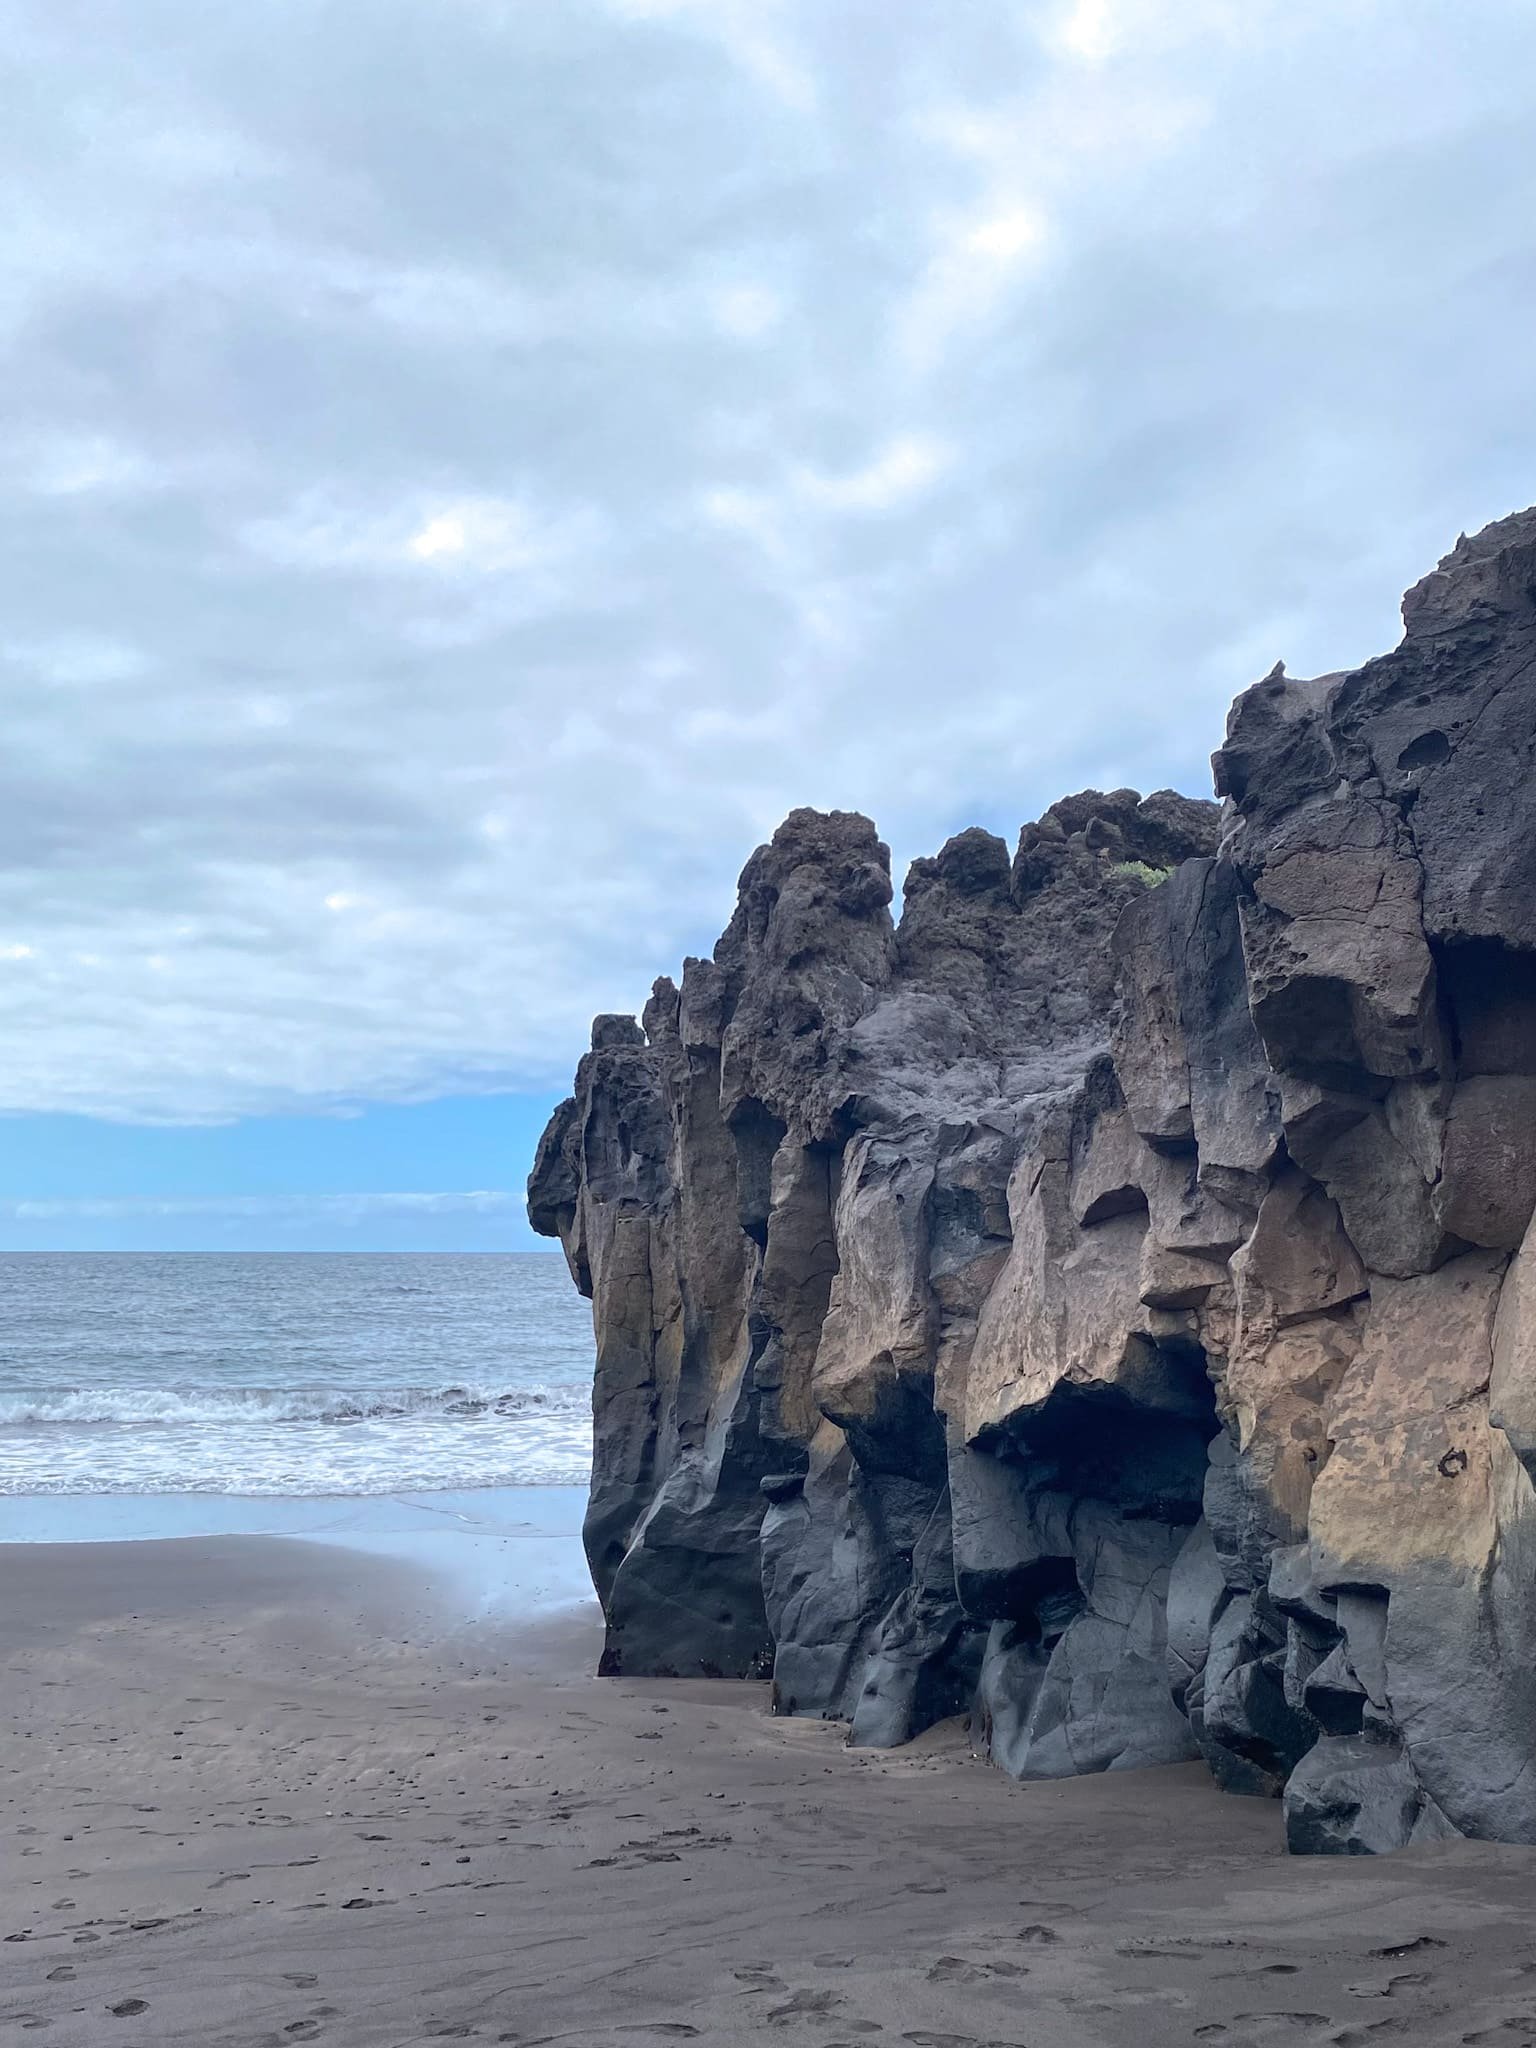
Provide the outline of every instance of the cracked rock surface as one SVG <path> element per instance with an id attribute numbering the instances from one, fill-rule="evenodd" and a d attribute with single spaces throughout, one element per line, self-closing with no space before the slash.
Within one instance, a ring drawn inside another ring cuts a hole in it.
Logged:
<path id="1" fill-rule="evenodd" d="M 795 811 L 745 867 L 735 916 L 712 955 L 657 983 L 641 1019 L 605 1016 L 539 1148 L 528 1203 L 595 1310 L 595 1463 L 586 1537 L 612 1673 L 771 1676 L 780 1712 L 846 1720 L 854 1745 L 886 1748 L 963 1711 L 979 1749 L 1012 1775 L 1037 1779 L 1200 1758 L 1232 1792 L 1282 1796 L 1293 1849 L 1364 1854 L 1453 1835 L 1536 1842 L 1536 652 L 1536 511 L 1465 538 L 1405 599 L 1400 647 L 1354 672 L 1301 682 L 1277 670 L 1238 699 L 1214 763 L 1220 806 L 1171 793 L 1081 792 L 1024 828 L 1016 850 L 974 829 L 912 866 L 895 922 L 887 850 L 862 816 Z"/>

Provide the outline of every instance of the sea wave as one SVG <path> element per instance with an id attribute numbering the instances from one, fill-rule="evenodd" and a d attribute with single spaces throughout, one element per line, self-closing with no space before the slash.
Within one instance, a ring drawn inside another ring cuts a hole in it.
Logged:
<path id="1" fill-rule="evenodd" d="M 403 1462 L 389 1468 L 333 1468 L 311 1460 L 301 1472 L 227 1464 L 205 1467 L 143 1468 L 110 1476 L 88 1469 L 13 1475 L 0 1471 L 0 1499 L 15 1496 L 78 1497 L 215 1496 L 255 1499 L 281 1498 L 334 1499 L 389 1497 L 393 1495 L 554 1486 L 587 1488 L 591 1465 L 576 1454 L 551 1454 L 545 1457 L 525 1456 L 502 1465 L 456 1465 L 427 1461 Z"/>
<path id="2" fill-rule="evenodd" d="M 429 1417 L 470 1418 L 484 1416 L 585 1420 L 591 1416 L 589 1384 L 508 1388 L 457 1383 L 444 1386 L 366 1389 L 233 1387 L 85 1387 L 25 1390 L 0 1396 L 0 1428 L 109 1425 L 126 1426 L 275 1424 L 283 1422 L 340 1425 Z"/>

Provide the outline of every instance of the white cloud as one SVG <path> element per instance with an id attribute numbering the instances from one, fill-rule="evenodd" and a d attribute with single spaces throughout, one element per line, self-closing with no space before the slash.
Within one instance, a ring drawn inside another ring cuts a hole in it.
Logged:
<path id="1" fill-rule="evenodd" d="M 1397 595 L 1454 536 L 1534 495 L 1536 408 L 1528 246 L 1536 186 L 1536 18 L 1521 0 L 1412 0 L 1409 23 L 1383 0 L 1042 0 L 1038 6 L 836 8 L 820 0 L 484 0 L 431 12 L 432 93 L 422 91 L 420 0 L 340 0 L 317 15 L 205 7 L 178 21 L 173 65 L 161 8 L 105 16 L 87 40 L 49 0 L 20 0 L 27 90 L 6 94 L 0 300 L 7 350 L 0 931 L 16 947 L 0 978 L 0 1107 L 182 1120 L 564 1082 L 593 1011 L 627 1007 L 720 928 L 751 844 L 796 802 L 869 808 L 893 842 L 922 850 L 972 818 L 1006 830 L 1090 776 L 1200 788 L 1229 694 L 1282 654 L 1297 673 L 1360 659 L 1392 641 Z"/>
<path id="2" fill-rule="evenodd" d="M 816 107 L 819 95 L 816 75 L 789 38 L 789 20 L 794 11 L 779 0 L 608 0 L 613 12 L 626 20 L 686 28 L 717 43 L 727 56 L 772 99 L 793 112 L 807 113 Z"/>
<path id="3" fill-rule="evenodd" d="M 932 374 L 956 342 L 989 326 L 1007 302 L 1031 259 L 1041 258 L 1048 245 L 1048 227 L 1038 210 L 1024 199 L 992 195 L 981 212 L 947 218 L 936 227 L 931 255 L 900 313 L 898 329 L 904 361 L 919 377 Z"/>
<path id="4" fill-rule="evenodd" d="M 960 236 L 960 253 L 980 265 L 1003 269 L 1011 267 L 1043 241 L 1045 230 L 1039 215 L 1027 206 L 1015 206 L 1009 210 L 985 218 Z"/>
<path id="5" fill-rule="evenodd" d="M 596 526 L 589 516 L 562 514 L 543 519 L 518 500 L 486 495 L 445 502 L 420 493 L 394 505 L 372 506 L 326 490 L 307 490 L 287 510 L 249 522 L 242 537 L 249 550 L 281 565 L 302 570 L 388 572 L 417 564 L 487 576 L 551 567 L 595 538 Z"/>
<path id="6" fill-rule="evenodd" d="M 723 531 L 751 541 L 764 557 L 781 562 L 788 554 L 789 544 L 773 492 L 728 486 L 715 486 L 702 492 L 700 507 L 706 520 Z"/>
<path id="7" fill-rule="evenodd" d="M 898 509 L 923 496 L 952 463 L 952 450 L 941 440 L 930 435 L 908 434 L 891 439 L 865 466 L 836 476 L 804 471 L 798 480 L 802 493 L 814 503 L 836 511 L 881 513 Z"/>
<path id="8" fill-rule="evenodd" d="M 479 573 L 505 573 L 542 566 L 559 556 L 562 543 L 551 533 L 542 531 L 524 507 L 505 501 L 482 499 L 455 504 L 431 513 L 407 542 L 407 553 L 416 560 Z"/>
<path id="9" fill-rule="evenodd" d="M 137 494 L 154 489 L 165 480 L 145 455 L 109 435 L 61 433 L 45 436 L 31 452 L 28 477 L 32 489 L 46 498 Z"/>
<path id="10" fill-rule="evenodd" d="M 236 700 L 236 711 L 245 724 L 258 730 L 275 730 L 289 725 L 292 720 L 292 706 L 280 697 L 265 693 L 255 693 Z"/>
<path id="11" fill-rule="evenodd" d="M 429 518 L 425 525 L 407 543 L 408 552 L 420 560 L 429 560 L 438 556 L 464 553 L 469 545 L 464 519 L 456 513 L 438 513 Z"/>
<path id="12" fill-rule="evenodd" d="M 1116 45 L 1117 11 L 1113 0 L 1072 0 L 1051 25 L 1048 39 L 1055 48 L 1093 64 L 1101 63 L 1113 53 Z"/>
<path id="13" fill-rule="evenodd" d="M 64 631 L 55 637 L 8 643 L 0 651 L 4 659 L 46 684 L 69 687 L 106 686 L 126 682 L 144 674 L 152 664 L 144 651 L 104 636 Z"/>
<path id="14" fill-rule="evenodd" d="M 751 284 L 738 284 L 720 289 L 711 299 L 711 310 L 716 324 L 723 333 L 744 341 L 760 341 L 781 323 L 784 305 L 779 294 L 767 286 Z"/>

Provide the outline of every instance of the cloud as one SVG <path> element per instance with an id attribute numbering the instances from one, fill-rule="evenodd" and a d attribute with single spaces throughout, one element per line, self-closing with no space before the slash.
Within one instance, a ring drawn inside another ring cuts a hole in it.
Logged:
<path id="1" fill-rule="evenodd" d="M 45 685 L 90 687 L 125 682 L 143 673 L 151 664 L 144 651 L 102 635 L 65 632 L 32 642 L 15 642 L 0 648 L 0 661 Z"/>
<path id="2" fill-rule="evenodd" d="M 613 12 L 622 20 L 669 24 L 707 38 L 761 90 L 789 110 L 802 114 L 816 108 L 819 96 L 819 80 L 796 45 L 792 32 L 794 9 L 780 0 L 609 0 Z"/>
<path id="3" fill-rule="evenodd" d="M 1053 25 L 1051 40 L 1057 48 L 1090 63 L 1101 63 L 1114 52 L 1116 41 L 1116 12 L 1112 0 L 1071 0 L 1071 4 L 1063 10 Z"/>
<path id="4" fill-rule="evenodd" d="M 1397 594 L 1462 530 L 1536 497 L 1536 359 L 1529 348 L 1536 169 L 1536 17 L 1518 0 L 1292 0 L 1051 0 L 924 10 L 790 0 L 343 1 L 197 10 L 150 0 L 79 35 L 67 9 L 23 0 L 5 51 L 0 294 L 9 416 L 0 447 L 6 746 L 0 769 L 0 1105 L 165 1122 L 560 1084 L 596 1010 L 626 1008 L 724 923 L 745 854 L 797 802 L 868 808 L 893 844 L 920 852 L 972 819 L 1006 830 L 1084 782 L 1199 787 L 1230 694 L 1283 655 L 1296 673 L 1340 666 L 1391 643 Z"/>
<path id="5" fill-rule="evenodd" d="M 716 323 L 722 332 L 738 340 L 751 342 L 761 340 L 779 326 L 784 316 L 784 305 L 778 293 L 768 286 L 749 283 L 739 283 L 720 288 L 713 301 L 713 312 Z"/>
<path id="6" fill-rule="evenodd" d="M 950 451 L 942 441 L 928 435 L 904 434 L 887 443 L 867 464 L 847 474 L 829 476 L 811 472 L 801 474 L 800 489 L 812 502 L 836 511 L 883 513 L 892 510 L 925 494 L 951 462 Z"/>
<path id="7" fill-rule="evenodd" d="M 155 489 L 159 480 L 153 466 L 131 447 L 105 434 L 65 434 L 40 435 L 32 448 L 22 452 L 22 476 L 25 486 L 45 497 L 71 497 L 104 494 L 123 496 L 137 495 Z"/>
<path id="8" fill-rule="evenodd" d="M 240 535 L 245 547 L 285 568 L 397 574 L 415 564 L 485 576 L 511 577 L 546 571 L 578 557 L 588 562 L 597 542 L 597 523 L 591 515 L 543 517 L 515 499 L 490 496 L 446 497 L 422 494 L 389 508 L 350 502 L 332 493 L 310 490 L 278 516 L 252 521 Z"/>

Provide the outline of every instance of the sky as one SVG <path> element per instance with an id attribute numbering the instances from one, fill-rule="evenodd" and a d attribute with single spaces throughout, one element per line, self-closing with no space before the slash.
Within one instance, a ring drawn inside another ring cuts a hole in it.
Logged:
<path id="1" fill-rule="evenodd" d="M 1457 537 L 1536 498 L 1536 8 L 1514 0 L 275 0 L 240 8 L 173 0 L 13 0 L 0 59 L 0 333 L 5 371 L 0 417 L 0 1248 L 516 1249 L 532 1243 L 519 1205 L 533 1143 L 600 1010 L 636 1010 L 653 977 L 713 943 L 747 854 L 796 803 L 870 811 L 903 866 L 972 821 L 1006 832 L 1081 786 L 1207 790 L 1229 699 L 1283 657 L 1294 674 L 1346 668 L 1395 643 L 1398 597 Z"/>

